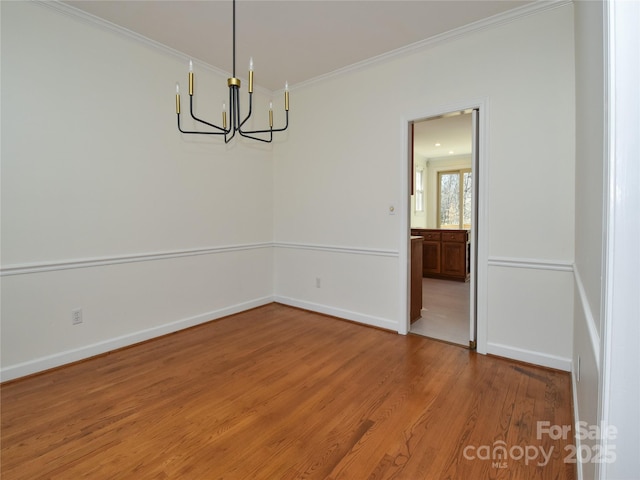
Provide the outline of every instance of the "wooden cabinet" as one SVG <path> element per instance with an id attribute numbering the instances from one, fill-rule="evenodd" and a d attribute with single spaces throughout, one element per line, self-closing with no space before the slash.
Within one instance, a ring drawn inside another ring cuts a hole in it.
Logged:
<path id="1" fill-rule="evenodd" d="M 440 232 L 432 232 L 423 234 L 422 249 L 422 274 L 425 278 L 431 274 L 436 275 L 440 273 L 440 258 L 442 251 L 442 247 L 440 243 Z"/>
<path id="2" fill-rule="evenodd" d="M 422 303 L 422 262 L 422 237 L 411 237 L 411 274 L 410 297 L 410 321 L 413 322 L 421 317 Z"/>
<path id="3" fill-rule="evenodd" d="M 469 251 L 468 245 L 469 241 L 469 235 L 467 230 L 443 230 L 421 229 L 411 229 L 411 235 L 423 237 L 422 256 L 422 273 L 424 277 L 431 277 L 466 281 L 469 277 L 470 272 Z"/>
<path id="4" fill-rule="evenodd" d="M 442 232 L 441 255 L 441 274 L 451 276 L 461 280 L 466 280 L 468 267 L 467 250 L 467 243 L 468 235 L 466 231 L 461 232 Z"/>

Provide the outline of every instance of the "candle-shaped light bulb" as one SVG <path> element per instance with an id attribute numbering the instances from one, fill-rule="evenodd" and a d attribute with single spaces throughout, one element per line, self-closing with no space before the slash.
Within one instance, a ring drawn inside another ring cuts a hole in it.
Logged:
<path id="1" fill-rule="evenodd" d="M 179 83 L 176 83 L 176 113 L 179 114 L 180 114 L 180 100 L 179 87 Z"/>
<path id="2" fill-rule="evenodd" d="M 189 80 L 189 95 L 193 97 L 194 87 L 194 80 L 193 63 L 191 59 L 189 62 L 188 82 Z"/>
<path id="3" fill-rule="evenodd" d="M 253 59 L 254 58 L 250 57 L 249 66 L 249 73 L 248 92 L 249 94 L 253 93 Z"/>
<path id="4" fill-rule="evenodd" d="M 289 111 L 289 90 L 288 81 L 286 81 L 285 84 L 285 88 L 284 92 L 285 98 L 285 111 Z"/>
<path id="5" fill-rule="evenodd" d="M 273 126 L 273 106 L 272 102 L 270 102 L 269 107 L 269 124 L 272 129 Z"/>
<path id="6" fill-rule="evenodd" d="M 226 105 L 227 104 L 223 103 L 222 108 L 222 115 L 223 125 L 223 129 L 227 130 L 227 120 L 226 109 Z"/>

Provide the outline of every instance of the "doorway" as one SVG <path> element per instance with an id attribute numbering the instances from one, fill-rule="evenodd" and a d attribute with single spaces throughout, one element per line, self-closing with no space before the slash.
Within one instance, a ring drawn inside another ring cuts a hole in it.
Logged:
<path id="1" fill-rule="evenodd" d="M 475 349 L 477 344 L 477 261 L 478 233 L 479 109 L 469 108 L 409 122 L 410 194 L 409 202 L 412 267 L 410 298 L 411 311 L 409 332 L 442 340 Z"/>

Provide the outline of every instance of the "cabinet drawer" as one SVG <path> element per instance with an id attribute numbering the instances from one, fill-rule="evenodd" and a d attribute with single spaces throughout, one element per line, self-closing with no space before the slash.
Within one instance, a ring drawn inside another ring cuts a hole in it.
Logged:
<path id="1" fill-rule="evenodd" d="M 421 235 L 425 241 L 440 241 L 441 239 L 441 232 L 422 231 Z"/>
<path id="2" fill-rule="evenodd" d="M 442 232 L 442 241 L 445 242 L 466 242 L 467 240 L 467 233 L 465 232 Z"/>

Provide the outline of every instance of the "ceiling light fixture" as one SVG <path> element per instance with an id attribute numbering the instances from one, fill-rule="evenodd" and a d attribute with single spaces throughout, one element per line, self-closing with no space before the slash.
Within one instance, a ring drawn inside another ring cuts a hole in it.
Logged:
<path id="1" fill-rule="evenodd" d="M 176 109 L 178 129 L 181 133 L 205 135 L 223 135 L 225 143 L 229 143 L 236 133 L 244 137 L 267 143 L 271 143 L 273 139 L 273 133 L 283 131 L 288 128 L 289 100 L 288 83 L 285 82 L 284 98 L 285 108 L 285 127 L 273 129 L 273 106 L 271 101 L 269 107 L 269 128 L 258 130 L 243 130 L 243 127 L 252 115 L 253 73 L 253 59 L 250 58 L 248 82 L 249 103 L 247 116 L 242 120 L 240 105 L 240 79 L 236 77 L 236 34 L 235 30 L 236 0 L 233 1 L 233 76 L 226 81 L 229 88 L 229 124 L 227 120 L 226 102 L 222 107 L 222 127 L 195 116 L 193 107 L 194 81 L 193 62 L 189 61 L 189 97 L 191 117 L 198 122 L 215 129 L 207 131 L 193 131 L 183 130 L 180 123 L 180 86 L 176 82 Z"/>

